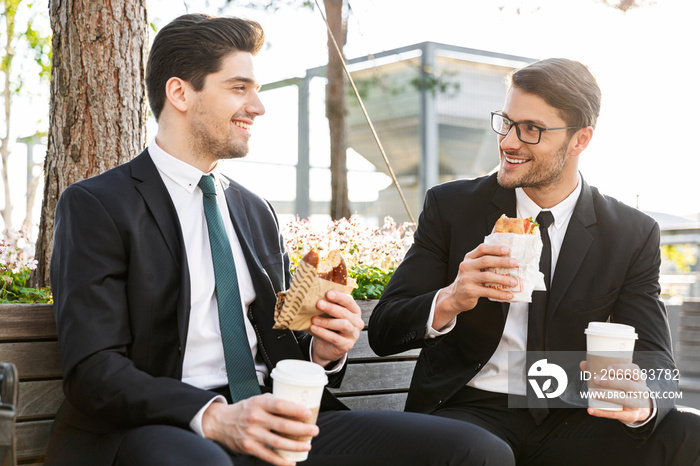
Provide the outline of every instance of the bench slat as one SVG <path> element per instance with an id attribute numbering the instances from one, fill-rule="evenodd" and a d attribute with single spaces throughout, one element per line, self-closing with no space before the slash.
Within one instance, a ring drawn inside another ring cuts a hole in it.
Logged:
<path id="1" fill-rule="evenodd" d="M 362 313 L 362 319 L 365 323 L 365 327 L 367 327 L 372 312 L 378 301 L 379 300 L 356 300 L 356 302 L 360 308 Z"/>
<path id="2" fill-rule="evenodd" d="M 359 338 L 352 350 L 348 354 L 349 360 L 358 359 L 366 359 L 370 358 L 375 359 L 380 359 L 369 346 L 368 337 L 368 333 L 363 331 L 361 333 Z M 380 358 L 389 360 L 396 359 L 417 359 L 421 349 L 414 349 L 384 358 Z"/>
<path id="3" fill-rule="evenodd" d="M 52 423 L 52 421 L 18 422 L 16 426 L 17 438 L 17 451 L 18 463 L 22 463 L 29 459 L 39 458 L 43 456 L 49 439 Z"/>
<path id="4" fill-rule="evenodd" d="M 16 340 L 43 339 L 56 339 L 57 333 L 54 317 L 52 304 L 3 304 L 2 312 L 0 312 L 0 341 Z"/>
<path id="5" fill-rule="evenodd" d="M 348 364 L 347 371 L 340 388 L 330 390 L 337 394 L 347 394 L 389 390 L 396 391 L 408 390 L 416 361 L 393 361 L 391 362 L 384 362 L 353 364 Z"/>
<path id="6" fill-rule="evenodd" d="M 18 421 L 22 421 L 38 419 L 53 419 L 65 397 L 62 390 L 62 380 L 50 380 L 48 381 L 42 381 L 24 382 L 20 383 L 20 394 L 17 418 Z"/>
<path id="7" fill-rule="evenodd" d="M 54 341 L 42 342 L 44 341 L 38 341 L 34 342 L 12 343 L 0 343 L 0 361 L 12 362 L 16 366 L 20 380 L 44 378 L 61 378 L 62 374 L 58 342 Z"/>

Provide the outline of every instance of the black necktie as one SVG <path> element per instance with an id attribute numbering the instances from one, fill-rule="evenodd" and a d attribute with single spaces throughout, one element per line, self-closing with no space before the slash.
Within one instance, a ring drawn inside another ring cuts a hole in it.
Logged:
<path id="1" fill-rule="evenodd" d="M 531 351 L 539 351 L 544 350 L 544 326 L 550 286 L 551 280 L 551 264 L 552 260 L 551 251 L 551 243 L 548 232 L 548 228 L 554 222 L 554 217 L 550 211 L 541 211 L 536 220 L 539 225 L 543 246 L 540 259 L 540 271 L 543 272 L 546 291 L 533 291 L 532 302 L 529 307 L 527 348 Z"/>
<path id="2" fill-rule="evenodd" d="M 203 193 L 203 203 L 209 237 L 215 276 L 215 285 L 219 314 L 219 321 L 230 393 L 231 397 L 234 402 L 259 394 L 260 390 L 250 348 L 245 330 L 244 318 L 234 259 L 217 202 L 213 176 L 204 175 L 198 185 Z"/>
<path id="3" fill-rule="evenodd" d="M 544 331 L 551 278 L 551 265 L 552 261 L 551 250 L 551 243 L 548 232 L 548 228 L 555 221 L 551 211 L 541 211 L 536 220 L 539 225 L 543 246 L 540 259 L 540 270 L 544 276 L 546 291 L 533 291 L 532 302 L 529 307 L 528 324 L 526 371 L 537 361 L 545 357 L 544 352 Z M 537 398 L 532 391 L 531 387 L 527 385 L 529 411 L 538 425 L 546 418 L 549 412 L 546 399 Z"/>

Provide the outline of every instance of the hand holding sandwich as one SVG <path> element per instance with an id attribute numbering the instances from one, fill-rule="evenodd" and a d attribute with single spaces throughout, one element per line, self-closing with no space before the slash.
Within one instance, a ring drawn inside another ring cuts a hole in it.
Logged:
<path id="1" fill-rule="evenodd" d="M 281 329 L 285 328 L 304 331 L 314 336 L 311 349 L 313 362 L 325 367 L 331 363 L 339 361 L 354 345 L 364 327 L 359 307 L 349 293 L 355 286 L 355 281 L 349 276 L 347 266 L 339 250 L 331 250 L 323 261 L 313 248 L 302 259 L 296 271 L 290 290 L 279 294 L 275 318 L 275 328 Z"/>
<path id="2" fill-rule="evenodd" d="M 312 361 L 324 367 L 341 359 L 354 345 L 358 339 L 361 331 L 364 327 L 359 306 L 349 294 L 331 290 L 325 293 L 325 299 L 321 299 L 316 302 L 316 308 L 321 311 L 321 315 L 312 317 L 310 330 L 314 336 L 312 347 Z M 343 285 L 348 283 L 347 267 L 343 258 L 338 250 L 331 251 L 325 261 L 321 261 L 313 249 L 302 259 L 316 268 L 319 278 Z"/>
<path id="3" fill-rule="evenodd" d="M 438 330 L 445 328 L 459 313 L 471 310 L 476 306 L 478 299 L 483 297 L 505 301 L 513 299 L 513 293 L 509 291 L 500 289 L 517 285 L 517 280 L 507 276 L 495 273 L 493 269 L 518 267 L 517 261 L 509 256 L 509 248 L 495 245 L 480 244 L 478 247 L 466 254 L 464 259 L 460 264 L 457 276 L 451 284 L 438 292 L 433 323 L 433 329 Z M 496 287 L 486 285 L 501 285 Z"/>
<path id="4" fill-rule="evenodd" d="M 364 326 L 361 316 L 361 310 L 353 298 L 348 294 L 336 291 L 328 291 L 325 299 L 319 300 L 315 306 L 325 315 L 313 317 L 311 329 L 314 335 L 312 350 L 312 361 L 324 367 L 342 358 L 356 343 Z"/>
<path id="5" fill-rule="evenodd" d="M 473 309 L 481 296 L 496 301 L 512 301 L 516 298 L 513 292 L 516 286 L 521 291 L 521 279 L 517 271 L 511 270 L 519 267 L 518 260 L 510 256 L 513 251 L 498 240 L 490 241 L 502 234 L 511 238 L 506 244 L 519 245 L 523 243 L 541 246 L 539 238 L 535 239 L 537 224 L 530 219 L 512 218 L 502 215 L 495 224 L 492 235 L 485 238 L 485 242 L 467 254 L 460 265 L 457 277 L 453 283 L 439 292 L 433 322 L 433 328 L 438 331 L 448 325 L 459 313 Z M 536 262 L 540 261 L 538 248 Z M 536 259 L 529 256 L 529 260 Z"/>

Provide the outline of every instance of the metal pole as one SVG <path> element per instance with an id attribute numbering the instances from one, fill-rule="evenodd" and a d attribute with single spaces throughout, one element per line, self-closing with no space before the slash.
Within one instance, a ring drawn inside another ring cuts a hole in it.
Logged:
<path id="1" fill-rule="evenodd" d="M 311 214 L 310 209 L 310 197 L 309 193 L 310 181 L 310 130 L 309 107 L 309 95 L 310 81 L 311 77 L 307 74 L 298 84 L 298 156 L 296 168 L 296 213 L 302 219 L 308 218 Z"/>
<path id="2" fill-rule="evenodd" d="M 420 118 L 421 161 L 419 167 L 419 201 L 421 205 L 425 191 L 439 183 L 439 157 L 438 126 L 436 102 L 436 89 L 431 85 L 435 70 L 435 44 L 428 42 L 422 47 L 421 64 Z"/>

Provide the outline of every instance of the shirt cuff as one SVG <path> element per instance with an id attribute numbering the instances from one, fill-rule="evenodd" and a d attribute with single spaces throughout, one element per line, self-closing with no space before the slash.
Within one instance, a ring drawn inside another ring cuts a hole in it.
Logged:
<path id="1" fill-rule="evenodd" d="M 440 292 L 436 293 L 432 302 L 430 312 L 427 323 L 426 329 L 425 338 L 429 338 L 433 339 L 439 336 L 445 335 L 454 329 L 456 322 L 456 318 L 454 318 L 444 327 L 440 330 L 435 330 L 432 326 L 434 319 L 435 308 L 437 299 L 439 293 Z"/>
<path id="2" fill-rule="evenodd" d="M 624 424 L 627 426 L 631 428 L 638 428 L 643 426 L 650 422 L 652 420 L 653 420 L 657 412 L 657 403 L 655 398 L 652 398 L 652 411 L 649 417 L 644 421 L 640 421 L 630 424 Z"/>
<path id="3" fill-rule="evenodd" d="M 222 402 L 225 404 L 228 402 L 224 396 L 218 395 L 213 398 L 205 405 L 201 408 L 190 422 L 190 427 L 192 431 L 193 431 L 202 437 L 204 437 L 202 422 L 203 415 L 207 408 L 214 402 Z"/>
<path id="4" fill-rule="evenodd" d="M 326 375 L 331 375 L 337 373 L 341 371 L 346 362 L 348 357 L 346 353 L 343 357 L 339 359 L 337 363 L 330 369 L 324 368 Z M 311 342 L 309 348 L 309 361 L 313 361 L 312 353 L 315 337 L 312 337 Z"/>

